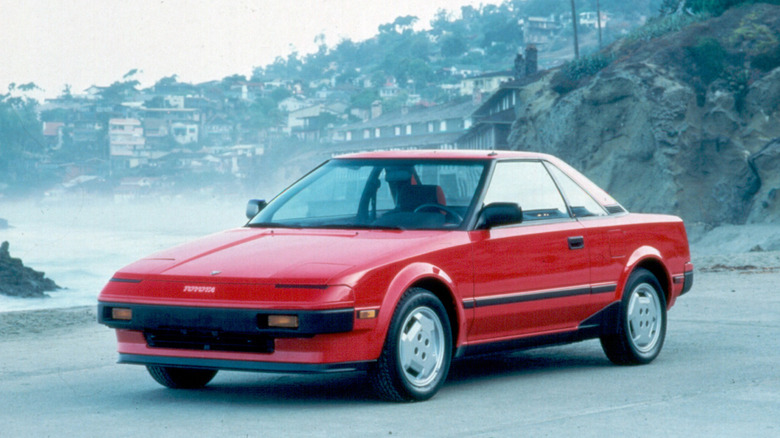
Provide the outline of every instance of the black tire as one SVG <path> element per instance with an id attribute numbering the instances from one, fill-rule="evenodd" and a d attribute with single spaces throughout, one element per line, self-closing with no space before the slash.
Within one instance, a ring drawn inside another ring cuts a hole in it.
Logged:
<path id="1" fill-rule="evenodd" d="M 621 365 L 631 365 L 646 364 L 654 360 L 662 349 L 665 337 L 666 327 L 666 301 L 660 285 L 656 277 L 648 270 L 640 268 L 632 272 L 626 284 L 621 302 L 617 326 L 612 334 L 604 335 L 600 338 L 602 347 L 606 355 L 613 363 Z"/>
<path id="2" fill-rule="evenodd" d="M 217 370 L 167 367 L 147 365 L 147 369 L 149 373 L 158 383 L 169 388 L 176 389 L 195 389 L 204 387 L 212 380 L 217 373 Z"/>
<path id="3" fill-rule="evenodd" d="M 412 288 L 405 292 L 394 312 L 382 352 L 376 364 L 369 372 L 369 377 L 377 395 L 384 400 L 406 402 L 427 400 L 434 396 L 446 380 L 452 357 L 452 335 L 450 323 L 446 310 L 439 299 L 429 291 L 421 288 Z"/>

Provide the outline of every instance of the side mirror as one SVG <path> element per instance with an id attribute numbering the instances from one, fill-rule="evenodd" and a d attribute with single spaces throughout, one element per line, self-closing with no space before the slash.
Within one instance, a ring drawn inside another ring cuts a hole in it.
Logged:
<path id="1" fill-rule="evenodd" d="M 514 203 L 491 203 L 483 208 L 480 214 L 479 229 L 487 229 L 499 226 L 517 224 L 523 223 L 523 215 L 522 210 L 518 204 Z"/>
<path id="2" fill-rule="evenodd" d="M 253 200 L 248 201 L 246 209 L 246 214 L 247 218 L 251 220 L 255 216 L 267 205 L 267 202 L 264 200 L 251 199 Z"/>

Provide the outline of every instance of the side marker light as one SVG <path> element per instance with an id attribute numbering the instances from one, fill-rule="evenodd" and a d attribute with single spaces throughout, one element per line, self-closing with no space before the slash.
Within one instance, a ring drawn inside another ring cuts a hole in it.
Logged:
<path id="1" fill-rule="evenodd" d="M 111 308 L 111 318 L 115 320 L 119 320 L 128 321 L 132 320 L 132 309 L 128 308 Z"/>
<path id="2" fill-rule="evenodd" d="M 371 319 L 376 318 L 378 313 L 377 309 L 369 309 L 367 310 L 362 310 L 358 311 L 357 318 L 358 319 Z"/>
<path id="3" fill-rule="evenodd" d="M 268 327 L 289 328 L 298 328 L 298 317 L 294 315 L 268 315 Z"/>

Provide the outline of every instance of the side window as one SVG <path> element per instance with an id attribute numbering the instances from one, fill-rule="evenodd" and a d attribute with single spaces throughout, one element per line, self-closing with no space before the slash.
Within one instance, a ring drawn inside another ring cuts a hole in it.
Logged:
<path id="1" fill-rule="evenodd" d="M 549 163 L 547 167 L 553 175 L 558 183 L 566 199 L 569 203 L 573 214 L 576 217 L 601 216 L 607 215 L 606 210 L 597 202 L 582 188 L 562 171 Z"/>
<path id="2" fill-rule="evenodd" d="M 526 161 L 517 162 L 501 162 L 497 163 L 485 197 L 485 205 L 496 202 L 508 202 L 517 203 L 523 210 L 524 221 L 563 218 L 569 218 L 565 203 L 557 187 L 542 162 Z"/>

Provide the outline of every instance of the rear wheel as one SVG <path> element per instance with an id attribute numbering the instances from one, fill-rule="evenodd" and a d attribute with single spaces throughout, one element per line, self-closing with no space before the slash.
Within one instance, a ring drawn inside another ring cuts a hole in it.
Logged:
<path id="1" fill-rule="evenodd" d="M 404 294 L 394 313 L 380 358 L 375 366 L 370 372 L 371 381 L 378 395 L 382 398 L 393 401 L 419 401 L 429 399 L 440 389 L 446 378 L 451 361 L 452 339 L 450 323 L 445 309 L 440 300 L 428 290 L 413 287 Z"/>
<path id="2" fill-rule="evenodd" d="M 169 388 L 178 389 L 191 389 L 202 388 L 210 382 L 216 374 L 218 370 L 167 367 L 148 365 L 147 369 L 149 373 L 158 383 Z"/>
<path id="3" fill-rule="evenodd" d="M 660 352 L 664 343 L 666 326 L 666 304 L 661 287 L 657 279 L 650 271 L 641 268 L 636 270 L 629 276 L 621 303 L 621 307 L 615 334 L 601 336 L 601 344 L 604 351 L 612 362 L 618 364 L 646 364 L 655 359 Z"/>

